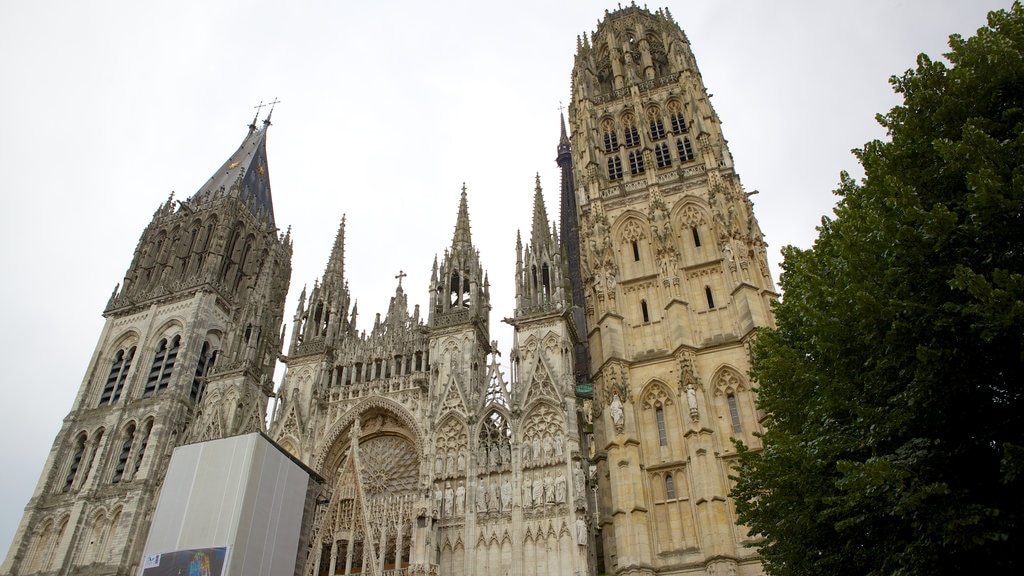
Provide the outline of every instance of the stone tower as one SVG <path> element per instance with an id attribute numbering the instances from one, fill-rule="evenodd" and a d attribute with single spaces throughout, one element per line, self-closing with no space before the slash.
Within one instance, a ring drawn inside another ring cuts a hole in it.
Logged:
<path id="1" fill-rule="evenodd" d="M 199 191 L 186 201 L 169 200 L 159 207 L 141 237 L 121 287 L 115 289 L 104 311 L 105 323 L 71 411 L 64 420 L 0 573 L 15 575 L 46 573 L 135 573 L 172 448 L 191 440 L 213 438 L 263 429 L 274 363 L 281 346 L 279 333 L 290 273 L 291 239 L 275 228 L 266 156 L 267 118 L 259 128 L 253 123 L 240 147 Z"/>
<path id="2" fill-rule="evenodd" d="M 652 11 L 632 5 L 607 14 L 594 33 L 579 40 L 572 77 L 572 101 L 569 112 L 572 166 L 579 217 L 582 279 L 594 396 L 592 408 L 598 499 L 598 525 L 603 548 L 598 570 L 611 574 L 760 574 L 745 529 L 736 525 L 728 478 L 735 460 L 734 438 L 758 448 L 759 420 L 747 375 L 750 366 L 749 343 L 757 327 L 773 325 L 769 302 L 776 296 L 768 268 L 765 247 L 748 194 L 741 186 L 718 119 L 710 103 L 687 38 L 667 10 Z"/>

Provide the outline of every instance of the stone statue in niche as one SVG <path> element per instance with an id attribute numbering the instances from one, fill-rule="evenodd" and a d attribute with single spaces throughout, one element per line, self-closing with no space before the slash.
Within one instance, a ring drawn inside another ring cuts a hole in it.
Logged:
<path id="1" fill-rule="evenodd" d="M 533 478 L 533 488 L 532 501 L 534 506 L 538 506 L 542 504 L 544 499 L 544 488 L 543 481 L 539 474 Z"/>
<path id="2" fill-rule="evenodd" d="M 609 412 L 616 432 L 621 434 L 624 426 L 624 413 L 623 406 L 618 394 L 616 393 L 613 397 L 610 405 Z"/>
<path id="3" fill-rule="evenodd" d="M 457 461 L 457 471 L 461 474 L 465 472 L 466 468 L 466 460 L 465 453 L 460 450 Z"/>
<path id="4" fill-rule="evenodd" d="M 456 513 L 461 515 L 465 513 L 465 499 L 466 491 L 464 485 L 460 483 L 456 491 L 455 503 Z"/>
<path id="5" fill-rule="evenodd" d="M 503 482 L 501 490 L 502 510 L 506 511 L 510 511 L 512 507 L 512 486 L 510 480 L 506 477 Z"/>
<path id="6" fill-rule="evenodd" d="M 555 489 L 555 501 L 558 503 L 565 503 L 566 499 L 566 487 L 564 474 L 560 472 L 555 480 L 554 491 Z"/>
<path id="7" fill-rule="evenodd" d="M 476 511 L 479 513 L 486 512 L 487 507 L 486 498 L 487 495 L 486 486 L 482 478 L 477 485 L 476 502 Z"/>
<path id="8" fill-rule="evenodd" d="M 454 491 L 452 488 L 450 483 L 446 483 L 446 487 L 444 493 L 444 512 L 443 512 L 445 516 L 451 516 L 453 509 Z"/>

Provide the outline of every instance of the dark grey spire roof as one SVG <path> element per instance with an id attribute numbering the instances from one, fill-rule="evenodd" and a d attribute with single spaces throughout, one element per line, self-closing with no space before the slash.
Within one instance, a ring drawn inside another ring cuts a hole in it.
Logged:
<path id="1" fill-rule="evenodd" d="M 266 136 L 270 123 L 265 121 L 262 127 L 257 130 L 253 124 L 246 137 L 238 149 L 202 187 L 196 196 L 215 193 L 222 188 L 229 193 L 235 185 L 240 186 L 240 197 L 244 200 L 252 202 L 256 213 L 265 211 L 270 225 L 274 226 L 274 216 L 266 148 Z"/>

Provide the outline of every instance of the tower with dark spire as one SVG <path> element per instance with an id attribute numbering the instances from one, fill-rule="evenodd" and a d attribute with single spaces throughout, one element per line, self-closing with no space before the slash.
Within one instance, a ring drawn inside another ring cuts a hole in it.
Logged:
<path id="1" fill-rule="evenodd" d="M 571 167 L 572 199 L 563 195 L 563 211 L 575 201 L 579 233 L 579 277 L 572 276 L 575 290 L 582 289 L 594 391 L 590 412 L 594 433 L 592 460 L 598 482 L 598 526 L 602 548 L 598 572 L 659 574 L 760 573 L 745 530 L 737 525 L 728 493 L 736 454 L 733 438 L 757 449 L 761 427 L 748 375 L 751 362 L 748 346 L 758 327 L 773 325 L 770 303 L 776 295 L 767 264 L 764 239 L 755 219 L 749 193 L 744 191 L 687 38 L 666 9 L 653 11 L 632 4 L 606 14 L 594 33 L 579 39 L 572 77 L 572 98 L 568 118 L 572 143 L 559 145 L 560 166 Z"/>
<path id="2" fill-rule="evenodd" d="M 275 225 L 266 151 L 269 116 L 259 128 L 252 124 L 240 147 L 195 194 L 183 202 L 170 198 L 160 205 L 144 230 L 122 283 L 115 289 L 103 313 L 106 320 L 91 361 L 73 405 L 60 430 L 1 572 L 5 574 L 64 573 L 136 573 L 153 511 L 171 450 L 182 443 L 263 430 L 274 365 L 280 350 L 284 301 L 289 283 L 292 243 L 288 233 L 280 234 Z"/>
<path id="3" fill-rule="evenodd" d="M 566 265 L 567 277 L 572 306 L 572 327 L 577 337 L 573 350 L 574 360 L 574 377 L 581 394 L 593 394 L 590 384 L 589 357 L 586 344 L 587 332 L 586 316 L 584 312 L 585 293 L 581 270 L 578 209 L 573 176 L 573 163 L 571 151 L 571 143 L 567 133 L 564 115 L 560 113 L 560 136 L 557 148 L 556 162 L 560 170 L 560 233 L 561 249 Z"/>

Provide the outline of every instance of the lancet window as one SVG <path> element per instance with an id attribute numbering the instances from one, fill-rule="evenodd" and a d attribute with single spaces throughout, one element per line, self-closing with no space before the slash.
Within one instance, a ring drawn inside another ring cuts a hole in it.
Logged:
<path id="1" fill-rule="evenodd" d="M 215 360 L 216 355 L 216 351 L 211 350 L 211 346 L 209 342 L 204 342 L 197 365 L 190 391 L 190 400 L 197 403 L 201 400 L 206 388 L 206 377 Z"/>
<path id="2" fill-rule="evenodd" d="M 114 473 L 111 479 L 111 483 L 118 483 L 125 478 L 125 471 L 127 467 L 134 441 L 135 433 L 136 429 L 134 423 L 130 423 L 124 434 L 124 440 L 115 466 Z"/>
<path id="3" fill-rule="evenodd" d="M 668 144 L 665 143 L 661 143 L 655 146 L 655 156 L 658 168 L 663 168 L 671 166 L 671 157 Z"/>
<path id="4" fill-rule="evenodd" d="M 142 396 L 147 397 L 166 389 L 169 383 L 178 352 L 181 335 L 177 335 L 169 340 L 165 338 L 160 340 Z"/>
<path id="5" fill-rule="evenodd" d="M 64 484 L 61 491 L 66 492 L 71 489 L 77 476 L 83 458 L 85 453 L 86 445 L 85 447 L 87 437 L 85 433 L 81 433 L 77 438 L 75 442 L 75 447 L 72 454 Z"/>
<path id="6" fill-rule="evenodd" d="M 677 150 L 680 157 L 680 160 L 684 162 L 693 160 L 695 156 L 694 155 L 691 143 L 689 138 L 684 136 L 684 137 L 677 139 Z"/>
<path id="7" fill-rule="evenodd" d="M 101 395 L 99 406 L 115 403 L 119 399 L 129 372 L 136 349 L 134 346 L 126 350 L 122 349 L 117 352 L 112 362 L 111 369 Z"/>

